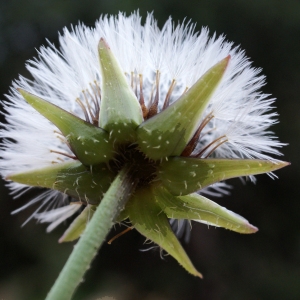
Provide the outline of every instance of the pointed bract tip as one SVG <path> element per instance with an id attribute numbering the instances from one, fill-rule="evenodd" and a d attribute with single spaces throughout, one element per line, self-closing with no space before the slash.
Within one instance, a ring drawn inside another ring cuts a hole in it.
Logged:
<path id="1" fill-rule="evenodd" d="M 231 55 L 230 54 L 225 58 L 227 62 L 226 68 L 228 64 L 231 59 Z"/>
<path id="2" fill-rule="evenodd" d="M 68 238 L 68 234 L 67 236 L 66 232 L 59 238 L 58 243 L 63 244 L 61 243 L 71 242 L 75 240 L 76 239 L 72 239 Z"/>
<path id="3" fill-rule="evenodd" d="M 105 39 L 101 37 L 98 45 L 99 48 L 103 48 L 110 49 L 109 45 L 108 44 Z"/>
<path id="4" fill-rule="evenodd" d="M 224 63 L 224 69 L 225 71 L 227 67 L 231 58 L 231 57 L 230 53 L 229 55 L 224 58 L 224 59 L 220 61 L 220 63 Z"/>
<path id="5" fill-rule="evenodd" d="M 249 230 L 250 228 L 249 232 L 246 232 L 250 234 L 255 233 L 259 230 L 257 227 L 250 224 L 249 225 Z"/>
<path id="6" fill-rule="evenodd" d="M 291 163 L 289 162 L 282 161 L 281 163 L 283 168 L 284 167 L 291 165 Z"/>
<path id="7" fill-rule="evenodd" d="M 63 243 L 64 242 L 65 234 L 64 234 L 59 238 L 58 243 Z"/>
<path id="8" fill-rule="evenodd" d="M 17 174 L 18 177 L 18 173 L 12 173 L 14 174 L 10 174 L 3 178 L 5 181 L 12 181 L 17 182 L 15 179 Z"/>
<path id="9" fill-rule="evenodd" d="M 21 88 L 18 88 L 16 89 L 25 99 L 24 95 L 29 94 L 31 94 L 25 90 Z"/>
<path id="10" fill-rule="evenodd" d="M 274 171 L 290 165 L 291 164 L 290 162 L 282 161 L 277 161 L 273 162 L 273 165 Z"/>
<path id="11" fill-rule="evenodd" d="M 29 97 L 36 97 L 35 95 L 21 88 L 17 88 L 17 90 L 23 97 L 26 102 L 30 104 Z M 40 99 L 44 101 L 46 100 Z"/>

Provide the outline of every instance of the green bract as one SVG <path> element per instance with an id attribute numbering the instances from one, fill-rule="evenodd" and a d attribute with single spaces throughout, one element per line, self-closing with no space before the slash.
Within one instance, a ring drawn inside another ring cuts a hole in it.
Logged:
<path id="1" fill-rule="evenodd" d="M 249 159 L 225 159 L 189 157 L 192 151 L 188 151 L 200 125 L 202 114 L 216 88 L 221 81 L 231 57 L 229 55 L 206 72 L 193 86 L 171 105 L 165 105 L 159 113 L 152 116 L 143 115 L 141 106 L 114 56 L 105 41 L 101 39 L 99 45 L 99 53 L 102 76 L 101 99 L 99 119 L 92 124 L 38 97 L 20 89 L 19 91 L 30 105 L 57 127 L 74 155 L 68 162 L 54 164 L 53 166 L 10 175 L 8 179 L 23 184 L 48 188 L 60 191 L 80 201 L 85 207 L 80 215 L 76 218 L 60 240 L 61 242 L 74 240 L 80 236 L 111 183 L 125 166 L 130 180 L 130 197 L 118 220 L 119 221 L 129 218 L 135 228 L 148 239 L 152 240 L 174 257 L 183 267 L 193 275 L 201 277 L 200 273 L 194 267 L 171 229 L 168 218 L 193 220 L 243 233 L 254 233 L 258 230 L 242 217 L 220 206 L 214 202 L 196 193 L 203 188 L 220 181 L 230 178 L 270 172 L 286 166 L 287 162 Z"/>
<path id="2" fill-rule="evenodd" d="M 208 103 L 210 97 L 221 79 L 230 58 L 230 55 L 209 70 L 184 94 L 175 102 L 160 113 L 140 125 L 137 131 L 137 141 L 140 149 L 150 158 L 154 160 L 176 155 L 180 155 L 195 133 L 200 124 L 201 115 Z"/>
<path id="3" fill-rule="evenodd" d="M 113 156 L 113 148 L 112 143 L 109 143 L 109 134 L 104 130 L 91 124 L 52 104 L 42 99 L 23 90 L 19 89 L 19 91 L 29 104 L 54 124 L 61 132 L 65 137 L 69 144 L 73 152 L 84 165 L 92 165 L 104 162 L 108 162 Z"/>
<path id="4" fill-rule="evenodd" d="M 135 95 L 130 87 L 128 86 L 127 81 L 117 61 L 111 52 L 109 47 L 102 38 L 99 43 L 99 53 L 102 77 L 103 82 L 102 85 L 102 93 L 101 106 L 99 120 L 99 126 L 108 131 L 112 140 L 118 143 L 133 141 L 134 142 L 136 138 L 136 129 L 141 123 L 143 118 L 141 109 Z M 114 98 L 114 102 L 110 100 Z"/>

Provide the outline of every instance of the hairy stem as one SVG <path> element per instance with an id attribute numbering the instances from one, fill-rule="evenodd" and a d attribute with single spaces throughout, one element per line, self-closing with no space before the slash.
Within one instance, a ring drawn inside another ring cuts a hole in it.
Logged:
<path id="1" fill-rule="evenodd" d="M 96 255 L 98 250 L 104 241 L 114 223 L 114 221 L 122 210 L 134 189 L 136 185 L 132 180 L 130 174 L 130 167 L 125 166 L 119 173 L 104 196 L 96 211 L 87 226 L 83 234 L 79 240 L 55 283 L 47 296 L 46 300 L 66 300 L 71 298 L 76 288 L 82 280 L 85 273 L 88 270 L 93 259 Z"/>

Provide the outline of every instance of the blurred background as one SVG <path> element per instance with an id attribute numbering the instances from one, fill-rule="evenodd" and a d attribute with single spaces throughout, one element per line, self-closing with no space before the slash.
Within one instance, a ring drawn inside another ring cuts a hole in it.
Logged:
<path id="1" fill-rule="evenodd" d="M 253 235 L 240 235 L 226 230 L 194 224 L 190 243 L 183 245 L 197 269 L 204 274 L 204 279 L 200 280 L 190 275 L 168 256 L 161 260 L 159 250 L 142 252 L 144 238 L 134 231 L 122 236 L 110 245 L 104 245 L 85 278 L 85 282 L 79 288 L 74 299 L 100 299 L 106 295 L 118 300 L 144 299 L 148 300 L 241 299 L 247 300 L 266 299 L 300 299 L 300 233 L 299 176 L 300 162 L 298 157 L 300 128 L 300 0 L 254 0 L 250 1 L 234 0 L 230 1 L 214 0 L 201 1 L 155 0 L 140 1 L 136 0 L 119 1 L 113 0 L 9 0 L 0 0 L 0 93 L 3 100 L 13 79 L 20 74 L 28 76 L 24 62 L 36 55 L 36 49 L 50 41 L 57 44 L 58 31 L 80 21 L 92 27 L 101 14 L 115 14 L 121 11 L 128 13 L 138 9 L 143 17 L 152 10 L 161 27 L 170 14 L 175 22 L 188 18 L 197 23 L 198 30 L 207 25 L 212 33 L 225 34 L 228 40 L 243 48 L 255 67 L 261 67 L 268 80 L 263 90 L 277 98 L 277 111 L 281 122 L 272 128 L 283 142 L 290 144 L 283 148 L 284 160 L 291 162 L 291 166 L 276 172 L 280 180 L 273 180 L 265 175 L 258 176 L 257 185 L 249 183 L 244 185 L 238 180 L 230 181 L 235 187 L 230 195 L 215 201 L 242 215 L 259 228 L 259 232 Z M 56 242 L 67 226 L 62 225 L 51 234 L 45 234 L 45 225 L 36 225 L 33 220 L 21 229 L 22 224 L 31 214 L 31 208 L 12 216 L 11 212 L 26 202 L 26 197 L 13 201 L 2 181 L 1 186 L 0 219 L 0 299 L 43 299 L 60 271 L 73 247 L 73 243 L 60 245 Z M 121 231 L 118 226 L 110 237 Z"/>

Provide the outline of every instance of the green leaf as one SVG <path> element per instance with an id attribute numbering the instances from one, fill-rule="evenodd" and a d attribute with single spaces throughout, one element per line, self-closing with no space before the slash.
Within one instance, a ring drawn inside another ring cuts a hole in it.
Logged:
<path id="1" fill-rule="evenodd" d="M 79 238 L 82 233 L 85 229 L 87 224 L 91 219 L 93 215 L 96 210 L 96 206 L 91 205 L 87 205 L 78 217 L 75 219 L 64 233 L 63 235 L 59 240 L 60 243 L 65 242 L 73 241 Z"/>
<path id="2" fill-rule="evenodd" d="M 156 202 L 154 196 L 149 189 L 145 188 L 146 189 L 141 189 L 136 192 L 133 197 L 128 203 L 126 207 L 129 213 L 129 217 L 134 227 L 143 235 L 148 239 L 156 243 L 171 255 L 189 272 L 194 275 L 202 278 L 202 275 L 196 270 L 173 232 L 171 228 L 167 217 Z"/>
<path id="3" fill-rule="evenodd" d="M 258 229 L 249 223 L 246 219 L 239 215 L 200 195 L 194 193 L 189 195 L 175 197 L 163 188 L 157 188 L 155 191 L 157 201 L 161 208 L 169 218 L 194 220 L 206 224 L 224 228 L 241 233 L 255 233 Z"/>
<path id="4" fill-rule="evenodd" d="M 78 161 L 72 161 L 64 163 L 56 164 L 52 166 L 20 173 L 10 175 L 5 179 L 31 186 L 36 186 L 54 189 L 62 192 L 85 203 L 92 204 L 98 204 L 109 187 L 115 175 L 108 168 L 105 163 L 96 166 L 89 170 Z"/>
<path id="5" fill-rule="evenodd" d="M 226 69 L 230 56 L 228 56 L 210 69 L 185 93 L 175 102 L 167 108 L 158 114 L 141 124 L 137 130 L 137 138 L 140 149 L 151 159 L 156 160 L 170 156 L 180 155 L 196 131 L 200 124 L 201 116 Z"/>
<path id="6" fill-rule="evenodd" d="M 108 162 L 114 155 L 113 143 L 109 141 L 109 136 L 107 132 L 102 129 L 91 124 L 79 118 L 57 106 L 40 98 L 21 89 L 19 91 L 28 103 L 41 114 L 54 124 L 62 133 L 65 137 L 73 152 L 84 165 L 92 165 L 104 162 Z"/>
<path id="7" fill-rule="evenodd" d="M 173 157 L 161 163 L 158 169 L 158 179 L 160 179 L 164 187 L 173 195 L 186 195 L 199 190 L 214 183 L 222 181 L 230 178 L 267 173 L 279 169 L 288 165 L 290 163 L 279 161 L 274 162 L 266 160 L 246 159 L 204 159 L 180 157 Z"/>
<path id="8" fill-rule="evenodd" d="M 126 142 L 135 141 L 135 129 L 140 125 L 143 120 L 141 108 L 139 103 L 136 97 L 128 83 L 126 78 L 117 61 L 104 39 L 101 39 L 98 46 L 102 77 L 102 92 L 99 122 L 100 126 L 110 133 L 110 138 L 119 142 Z"/>

